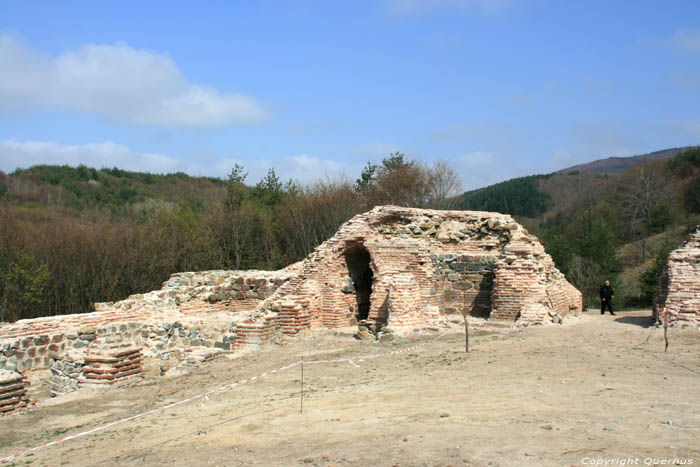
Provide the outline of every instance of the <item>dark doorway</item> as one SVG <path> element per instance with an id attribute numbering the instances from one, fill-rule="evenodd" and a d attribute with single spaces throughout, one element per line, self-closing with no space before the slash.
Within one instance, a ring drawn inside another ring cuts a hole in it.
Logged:
<path id="1" fill-rule="evenodd" d="M 371 257 L 368 250 L 362 244 L 358 243 L 347 246 L 345 253 L 345 259 L 349 274 L 352 279 L 354 285 L 357 304 L 357 320 L 365 320 L 368 318 L 370 308 L 373 279 L 373 272 L 370 266 Z"/>

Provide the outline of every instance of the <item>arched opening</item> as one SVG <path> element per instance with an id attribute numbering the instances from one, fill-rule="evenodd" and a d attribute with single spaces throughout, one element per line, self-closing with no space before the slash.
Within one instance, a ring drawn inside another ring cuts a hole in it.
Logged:
<path id="1" fill-rule="evenodd" d="M 356 243 L 348 246 L 344 254 L 349 274 L 352 279 L 355 288 L 356 302 L 356 316 L 358 321 L 367 319 L 369 315 L 371 300 L 373 277 L 373 272 L 370 266 L 371 257 L 369 251 L 360 243 Z"/>

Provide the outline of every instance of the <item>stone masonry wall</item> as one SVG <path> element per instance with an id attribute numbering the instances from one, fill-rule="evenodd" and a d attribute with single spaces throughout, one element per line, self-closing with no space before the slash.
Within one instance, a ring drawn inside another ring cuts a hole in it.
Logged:
<path id="1" fill-rule="evenodd" d="M 670 320 L 669 324 L 673 326 L 695 326 L 700 325 L 700 225 L 695 232 L 691 234 L 684 245 L 669 254 L 668 261 L 660 279 L 657 291 L 654 297 L 654 308 L 658 311 L 668 311 Z"/>
<path id="2" fill-rule="evenodd" d="M 335 235 L 313 251 L 305 260 L 279 271 L 215 271 L 174 273 L 160 290 L 131 296 L 117 303 L 96 303 L 94 313 L 49 317 L 0 325 L 0 370 L 8 372 L 12 381 L 28 370 L 49 368 L 51 389 L 56 396 L 89 385 L 110 385 L 141 376 L 144 358 L 179 359 L 205 347 L 229 351 L 258 346 L 282 334 L 294 335 L 309 327 L 338 327 L 356 325 L 361 321 L 375 329 L 406 328 L 424 323 L 438 324 L 454 315 L 466 314 L 504 323 L 534 324 L 560 321 L 569 314 L 582 311 L 581 294 L 565 280 L 536 238 L 507 215 L 472 211 L 442 211 L 382 206 L 348 220 Z"/>
<path id="3" fill-rule="evenodd" d="M 343 225 L 336 235 L 317 248 L 299 267 L 297 276 L 287 282 L 261 304 L 259 314 L 265 318 L 259 322 L 253 316 L 245 325 L 248 334 L 268 335 L 277 326 L 285 334 L 294 334 L 308 326 L 346 326 L 356 323 L 358 318 L 360 276 L 349 262 L 348 256 L 359 250 L 367 251 L 373 279 L 368 321 L 399 327 L 440 320 L 444 315 L 465 313 L 507 322 L 520 319 L 524 324 L 559 322 L 570 313 L 579 313 L 582 308 L 581 293 L 566 281 L 540 243 L 509 216 L 495 213 L 460 211 L 440 211 L 382 206 L 352 219 Z"/>
<path id="4" fill-rule="evenodd" d="M 142 348 L 147 356 L 166 354 L 178 348 L 200 345 L 230 349 L 235 338 L 235 327 L 245 317 L 238 312 L 252 310 L 295 274 L 293 266 L 280 271 L 212 271 L 174 274 L 164 284 L 162 289 L 144 294 L 137 294 L 115 303 L 95 303 L 96 311 L 92 313 L 39 318 L 0 325 L 0 369 L 24 371 L 32 369 L 54 367 L 53 361 L 61 361 L 69 351 L 75 356 L 88 350 L 95 339 L 120 339 Z"/>

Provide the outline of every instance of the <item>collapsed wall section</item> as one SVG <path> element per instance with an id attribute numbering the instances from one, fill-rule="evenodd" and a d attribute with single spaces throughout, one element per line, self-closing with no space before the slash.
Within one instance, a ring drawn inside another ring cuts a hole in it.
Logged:
<path id="1" fill-rule="evenodd" d="M 436 322 L 450 314 L 465 314 L 506 322 L 520 320 L 527 324 L 561 321 L 568 314 L 581 312 L 582 296 L 556 268 L 539 241 L 509 216 L 495 213 L 464 211 L 440 211 L 382 206 L 355 217 L 343 225 L 335 235 L 316 249 L 301 265 L 296 276 L 261 303 L 260 315 L 265 317 L 260 329 L 279 326 L 284 334 L 294 334 L 306 326 L 346 326 L 366 321 L 383 326 L 409 326 L 432 321 Z M 247 326 L 255 326 L 256 318 L 252 317 Z"/>
<path id="2" fill-rule="evenodd" d="M 567 314 L 582 311 L 581 294 L 565 280 L 539 242 L 508 215 L 471 211 L 441 211 L 382 206 L 348 220 L 337 232 L 302 261 L 280 271 L 210 271 L 173 274 L 160 290 L 128 297 L 116 303 L 97 303 L 93 313 L 34 319 L 0 326 L 0 367 L 12 372 L 50 367 L 52 391 L 59 395 L 87 385 L 113 385 L 142 375 L 144 358 L 179 358 L 203 347 L 230 350 L 259 346 L 282 334 L 293 335 L 311 327 L 371 326 L 374 330 L 415 326 L 424 323 L 438 324 L 464 314 L 497 322 L 533 324 L 561 321 Z"/>
<path id="3" fill-rule="evenodd" d="M 670 326 L 695 326 L 700 325 L 700 227 L 699 225 L 683 245 L 669 254 L 667 263 L 662 273 L 653 301 L 655 313 L 667 312 Z"/>
<path id="4" fill-rule="evenodd" d="M 27 389 L 30 384 L 24 375 L 18 372 L 5 370 L 0 369 L 0 413 L 12 411 L 26 406 L 29 402 L 27 395 Z"/>
<path id="5" fill-rule="evenodd" d="M 50 369 L 49 383 L 53 395 L 64 394 L 88 386 L 109 386 L 126 382 L 142 376 L 144 358 L 175 359 L 182 358 L 190 348 L 206 347 L 230 350 L 234 348 L 236 327 L 267 297 L 273 294 L 276 289 L 295 275 L 294 265 L 281 271 L 212 271 L 173 274 L 163 285 L 162 289 L 144 294 L 137 294 L 115 303 L 97 303 L 93 313 L 56 316 L 25 320 L 0 325 L 0 370 L 20 375 L 29 370 Z"/>

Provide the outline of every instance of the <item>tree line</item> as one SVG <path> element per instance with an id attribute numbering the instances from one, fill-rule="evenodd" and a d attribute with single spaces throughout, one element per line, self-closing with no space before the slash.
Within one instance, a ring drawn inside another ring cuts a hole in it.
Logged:
<path id="1" fill-rule="evenodd" d="M 491 210 L 511 214 L 538 236 L 560 270 L 582 291 L 588 304 L 597 301 L 597 289 L 604 278 L 616 282 L 627 269 L 645 267 L 638 279 L 643 297 L 637 297 L 637 305 L 648 304 L 668 253 L 681 239 L 670 234 L 700 212 L 700 149 L 694 148 L 672 158 L 640 165 L 619 176 L 568 173 L 515 179 L 462 195 L 459 176 L 445 161 L 427 165 L 395 152 L 376 164 L 368 163 L 356 179 L 321 180 L 306 187 L 292 180 L 283 181 L 273 168 L 256 184 L 249 184 L 245 167 L 235 165 L 225 179 L 140 173 L 116 169 L 58 166 L 37 166 L 8 175 L 0 172 L 0 321 L 91 311 L 93 302 L 116 301 L 134 293 L 154 290 L 174 272 L 216 269 L 277 269 L 300 260 L 336 232 L 344 221 L 377 205 L 390 204 L 415 207 Z M 648 243 L 659 232 L 668 237 L 664 242 Z"/>
<path id="2" fill-rule="evenodd" d="M 337 231 L 341 224 L 353 216 L 381 204 L 442 208 L 449 206 L 452 198 L 461 192 L 459 176 L 444 161 L 429 165 L 409 159 L 397 151 L 377 164 L 368 163 L 356 181 L 346 179 L 326 180 L 305 187 L 292 180 L 283 182 L 273 168 L 253 186 L 246 184 L 248 176 L 244 167 L 235 165 L 226 179 L 190 177 L 184 174 L 158 175 L 111 169 L 59 166 L 38 166 L 8 175 L 0 173 L 0 321 L 14 321 L 20 319 L 91 311 L 94 302 L 119 300 L 131 294 L 157 289 L 174 272 L 216 269 L 277 269 L 302 259 Z"/>

